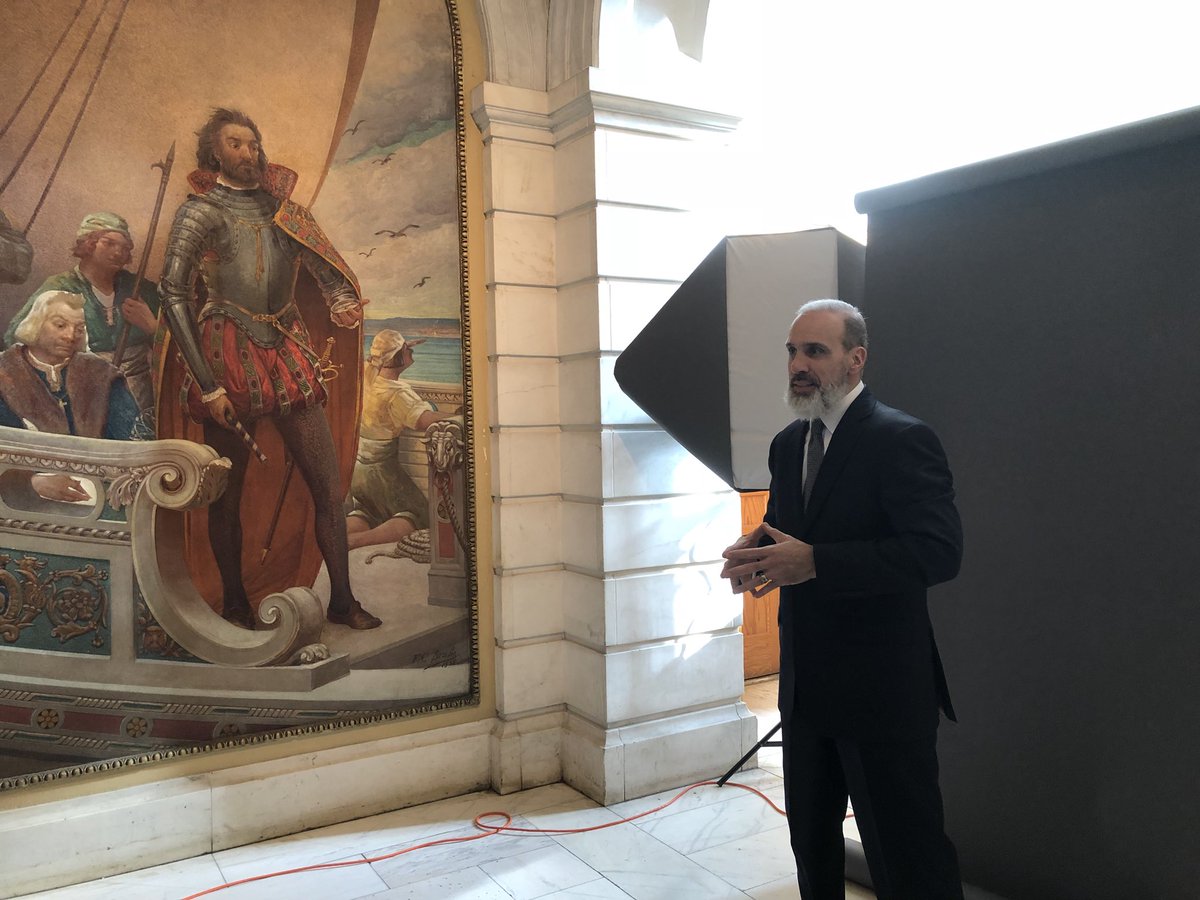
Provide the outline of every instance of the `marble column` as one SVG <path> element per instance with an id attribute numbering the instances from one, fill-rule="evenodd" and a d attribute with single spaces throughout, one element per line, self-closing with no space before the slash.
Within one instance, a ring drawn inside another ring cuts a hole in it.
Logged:
<path id="1" fill-rule="evenodd" d="M 742 703 L 741 602 L 717 579 L 719 552 L 740 530 L 737 496 L 645 416 L 614 384 L 613 360 L 722 235 L 703 215 L 734 118 L 682 103 L 633 96 L 591 67 L 548 92 L 484 82 L 472 95 L 472 110 L 484 136 L 489 349 L 495 395 L 490 402 L 493 470 L 498 721 L 493 734 L 493 784 L 504 793 L 560 778 L 606 804 L 720 774 L 755 740 L 755 721 Z M 705 340 L 703 334 L 680 334 L 680 341 Z"/>

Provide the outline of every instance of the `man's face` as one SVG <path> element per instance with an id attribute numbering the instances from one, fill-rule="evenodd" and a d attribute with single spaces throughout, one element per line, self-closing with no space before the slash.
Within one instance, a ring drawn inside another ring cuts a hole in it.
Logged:
<path id="1" fill-rule="evenodd" d="M 259 184 L 260 176 L 260 145 L 252 130 L 244 126 L 227 124 L 222 127 L 214 144 L 214 150 L 222 177 L 232 186 L 240 188 L 252 188 Z"/>
<path id="2" fill-rule="evenodd" d="M 91 260 L 104 268 L 111 269 L 114 273 L 125 267 L 131 261 L 133 245 L 122 233 L 114 231 L 107 231 L 100 235 L 90 256 Z"/>
<path id="3" fill-rule="evenodd" d="M 789 383 L 786 398 L 798 417 L 811 419 L 825 414 L 859 382 L 866 357 L 866 348 L 857 347 L 847 351 L 843 345 L 845 329 L 844 319 L 839 313 L 827 310 L 813 310 L 797 318 L 790 329 L 787 343 Z"/>
<path id="4" fill-rule="evenodd" d="M 62 303 L 52 305 L 32 347 L 34 354 L 42 361 L 50 364 L 57 365 L 67 361 L 83 348 L 86 338 L 84 311 Z"/>

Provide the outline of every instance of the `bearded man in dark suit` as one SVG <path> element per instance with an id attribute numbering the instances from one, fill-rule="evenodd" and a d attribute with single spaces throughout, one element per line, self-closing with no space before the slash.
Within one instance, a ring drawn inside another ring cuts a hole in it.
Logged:
<path id="1" fill-rule="evenodd" d="M 940 442 L 927 424 L 877 401 L 861 382 L 868 351 L 865 321 L 857 308 L 837 300 L 817 300 L 801 307 L 788 335 L 789 402 L 798 418 L 774 438 L 770 451 L 771 489 L 765 521 L 726 550 L 724 571 L 735 593 L 748 591 L 757 597 L 779 587 L 781 659 L 779 701 L 783 730 L 785 797 L 801 892 L 805 900 L 844 899 L 843 819 L 850 796 L 877 897 L 928 900 L 963 897 L 956 853 L 944 830 L 942 803 L 937 777 L 936 736 L 940 710 L 955 719 L 927 609 L 926 588 L 956 576 L 962 553 L 961 523 L 955 506 L 952 477 Z"/>

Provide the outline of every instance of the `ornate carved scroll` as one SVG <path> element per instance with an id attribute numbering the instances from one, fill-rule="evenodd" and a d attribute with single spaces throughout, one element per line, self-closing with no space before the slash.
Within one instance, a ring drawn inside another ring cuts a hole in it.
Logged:
<path id="1" fill-rule="evenodd" d="M 182 560 L 183 513 L 209 504 L 224 490 L 231 464 L 209 447 L 184 440 L 118 442 L 0 428 L 0 468 L 52 472 L 87 477 L 102 486 L 105 496 L 84 516 L 73 510 L 69 516 L 51 506 L 44 510 L 7 509 L 3 524 L 11 530 L 73 536 L 100 541 L 130 541 L 137 583 L 154 619 L 171 638 L 195 657 L 218 665 L 240 667 L 278 665 L 320 659 L 319 640 L 325 619 L 320 601 L 310 589 L 297 587 L 266 597 L 260 605 L 258 627 L 253 631 L 235 626 L 214 613 L 196 589 Z M 57 625 L 65 629 L 85 628 L 102 612 L 99 607 L 87 614 L 76 604 L 58 616 L 70 615 Z M 4 621 L 19 631 L 22 619 L 34 610 L 26 601 L 18 610 L 11 592 L 1 611 Z M 105 509 L 126 508 L 128 522 L 101 519 Z M 20 589 L 26 599 L 46 595 L 31 582 Z M 112 598 L 112 602 L 135 602 L 131 598 Z"/>
<path id="2" fill-rule="evenodd" d="M 466 564 L 470 546 L 464 528 L 465 496 L 463 470 L 465 455 L 463 423 L 452 418 L 431 424 L 424 435 L 429 467 L 430 538 L 429 603 L 436 606 L 465 607 L 467 603 Z"/>

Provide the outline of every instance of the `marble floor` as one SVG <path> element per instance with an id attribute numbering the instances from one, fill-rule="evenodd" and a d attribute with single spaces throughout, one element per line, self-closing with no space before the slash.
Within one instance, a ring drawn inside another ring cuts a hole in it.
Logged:
<path id="1" fill-rule="evenodd" d="M 629 823 L 577 834 L 495 835 L 392 855 L 425 842 L 478 835 L 471 819 L 482 813 L 499 809 L 511 815 L 514 826 L 539 829 L 579 829 L 617 821 L 655 808 L 678 794 L 677 790 L 604 808 L 561 783 L 503 796 L 481 792 L 349 822 L 122 875 L 27 896 L 59 900 L 179 900 L 233 881 L 324 862 L 343 866 L 248 882 L 205 895 L 233 900 L 291 900 L 295 897 L 391 900 L 529 900 L 533 898 L 575 898 L 655 900 L 747 898 L 779 900 L 799 898 L 784 818 L 756 795 L 731 786 L 696 788 L 667 808 Z M 732 780 L 756 788 L 782 808 L 781 750 L 767 747 L 759 755 L 759 768 L 741 773 Z M 777 722 L 775 679 L 747 682 L 744 702 L 758 715 L 761 735 Z M 848 900 L 872 900 L 875 894 L 848 882 Z M 852 819 L 847 821 L 847 834 L 857 838 Z"/>

